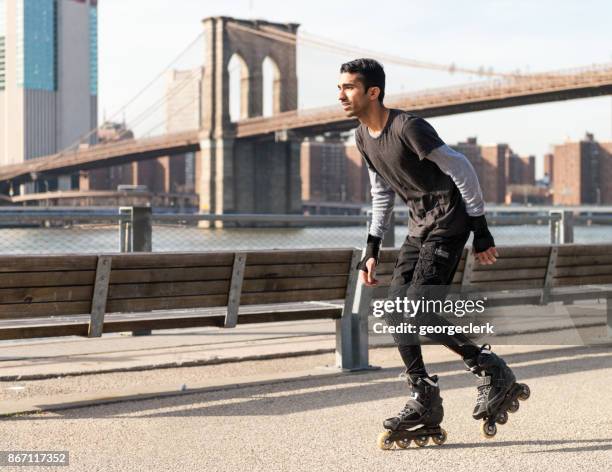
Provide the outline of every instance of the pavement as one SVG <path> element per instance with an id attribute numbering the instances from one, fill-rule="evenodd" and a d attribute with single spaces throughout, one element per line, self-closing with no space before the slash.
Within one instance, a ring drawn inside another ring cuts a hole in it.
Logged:
<path id="1" fill-rule="evenodd" d="M 398 377 L 403 368 L 396 350 L 385 335 L 371 337 L 370 362 L 382 369 L 351 374 L 326 367 L 334 364 L 334 325 L 333 321 L 297 322 L 240 326 L 232 330 L 200 329 L 154 332 L 152 336 L 111 335 L 98 339 L 63 338 L 3 343 L 0 349 L 0 431 L 2 450 L 67 450 L 70 454 L 70 470 L 210 470 L 214 471 L 273 470 L 453 470 L 609 470 L 612 457 L 612 355 L 601 317 L 602 306 L 586 305 L 561 310 L 570 314 L 568 323 L 555 330 L 535 322 L 498 339 L 495 350 L 510 363 L 520 381 L 530 384 L 532 395 L 490 441 L 480 438 L 479 425 L 470 415 L 476 394 L 473 379 L 453 353 L 440 346 L 424 345 L 424 356 L 430 372 L 440 375 L 446 415 L 443 424 L 449 435 L 446 445 L 382 451 L 376 447 L 376 436 L 382 431 L 381 420 L 396 413 L 406 401 L 406 386 Z M 584 345 L 584 339 L 601 341 Z"/>

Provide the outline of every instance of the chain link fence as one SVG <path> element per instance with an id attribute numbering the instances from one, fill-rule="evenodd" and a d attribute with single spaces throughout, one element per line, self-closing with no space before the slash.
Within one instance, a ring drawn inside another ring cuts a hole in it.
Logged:
<path id="1" fill-rule="evenodd" d="M 235 250 L 362 247 L 366 240 L 368 215 L 347 216 L 337 215 L 304 216 L 300 215 L 227 215 L 157 214 L 146 208 L 132 210 L 131 206 L 121 211 L 117 208 L 49 209 L 25 209 L 21 207 L 17 209 L 0 209 L 0 254 L 107 253 L 138 251 L 181 252 Z M 531 209 L 494 208 L 487 216 L 497 245 L 534 245 L 558 242 L 594 243 L 612 243 L 612 211 L 608 214 L 555 210 L 556 213 Z M 384 241 L 387 247 L 400 247 L 407 234 L 407 215 L 401 209 L 395 213 L 394 227 Z"/>

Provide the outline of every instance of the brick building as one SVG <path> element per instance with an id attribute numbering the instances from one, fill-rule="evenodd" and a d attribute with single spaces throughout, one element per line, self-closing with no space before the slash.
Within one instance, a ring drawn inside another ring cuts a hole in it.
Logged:
<path id="1" fill-rule="evenodd" d="M 320 140 L 307 139 L 303 142 L 301 148 L 301 162 L 300 167 L 302 186 L 302 200 L 306 202 L 326 202 L 365 203 L 369 201 L 369 183 L 366 165 L 356 147 L 348 144 L 337 135 Z"/>
<path id="2" fill-rule="evenodd" d="M 553 185 L 553 203 L 564 205 L 597 204 L 612 204 L 612 142 L 598 143 L 594 138 L 593 134 L 587 133 L 583 140 L 576 142 L 567 142 L 563 144 L 554 146 L 552 165 L 554 178 Z"/>

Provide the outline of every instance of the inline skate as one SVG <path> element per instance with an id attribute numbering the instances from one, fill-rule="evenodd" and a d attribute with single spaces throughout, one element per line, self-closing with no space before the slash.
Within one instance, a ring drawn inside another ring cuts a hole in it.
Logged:
<path id="1" fill-rule="evenodd" d="M 530 389 L 525 383 L 517 383 L 512 370 L 506 365 L 505 361 L 491 351 L 490 345 L 485 344 L 480 349 L 480 353 L 474 358 L 465 360 L 466 367 L 477 376 L 477 384 L 478 394 L 476 404 L 473 411 L 473 418 L 478 420 L 482 419 L 481 432 L 485 438 L 493 438 L 497 432 L 496 422 L 502 425 L 508 421 L 508 412 L 515 413 L 520 407 L 519 400 L 527 400 L 530 395 Z"/>
<path id="2" fill-rule="evenodd" d="M 398 447 L 403 449 L 407 448 L 412 440 L 419 447 L 425 446 L 431 437 L 434 443 L 440 445 L 446 441 L 447 435 L 446 431 L 440 427 L 444 414 L 437 376 L 409 380 L 411 395 L 403 409 L 394 417 L 386 419 L 382 424 L 387 430 L 378 436 L 377 443 L 380 449 L 387 450 L 392 448 L 394 444 Z"/>

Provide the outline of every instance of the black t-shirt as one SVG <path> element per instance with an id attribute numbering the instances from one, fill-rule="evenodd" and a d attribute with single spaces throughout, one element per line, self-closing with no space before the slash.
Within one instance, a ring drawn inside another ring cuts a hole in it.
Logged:
<path id="1" fill-rule="evenodd" d="M 379 136 L 373 138 L 365 125 L 361 124 L 356 131 L 356 145 L 370 168 L 377 172 L 406 203 L 409 210 L 409 234 L 416 237 L 437 236 L 452 236 L 462 234 L 468 231 L 468 217 L 463 200 L 456 186 L 450 177 L 442 172 L 435 163 L 425 158 L 431 151 L 445 144 L 430 124 L 422 118 L 401 110 L 390 109 L 389 117 L 385 126 Z"/>

